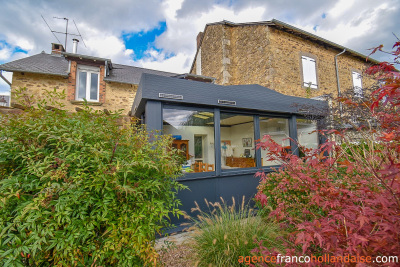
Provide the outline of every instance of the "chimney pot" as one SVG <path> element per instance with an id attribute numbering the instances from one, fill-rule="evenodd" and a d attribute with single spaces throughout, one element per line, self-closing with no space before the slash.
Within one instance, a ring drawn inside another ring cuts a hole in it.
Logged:
<path id="1" fill-rule="evenodd" d="M 73 39 L 73 49 L 72 53 L 76 53 L 75 54 L 77 53 L 77 49 L 79 41 L 78 39 Z"/>

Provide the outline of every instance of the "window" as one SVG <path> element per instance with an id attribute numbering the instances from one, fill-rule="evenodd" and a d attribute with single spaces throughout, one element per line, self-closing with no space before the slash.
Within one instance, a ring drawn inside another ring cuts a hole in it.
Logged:
<path id="1" fill-rule="evenodd" d="M 99 69 L 86 66 L 79 66 L 77 73 L 76 100 L 81 100 L 85 99 L 88 101 L 99 101 Z"/>
<path id="2" fill-rule="evenodd" d="M 290 146 L 289 133 L 289 126 L 288 119 L 278 118 L 264 117 L 260 117 L 260 136 L 262 141 L 265 135 L 270 135 L 275 142 L 280 145 L 286 149 L 291 150 Z M 267 156 L 268 150 L 261 150 L 261 160 L 262 166 L 269 166 L 282 164 L 280 162 L 272 161 L 268 161 Z"/>
<path id="3" fill-rule="evenodd" d="M 313 88 L 315 89 L 318 88 L 317 82 L 316 67 L 316 63 L 315 59 L 309 57 L 303 56 L 302 55 L 302 60 L 303 80 L 303 86 Z"/>
<path id="4" fill-rule="evenodd" d="M 172 135 L 175 140 L 173 142 L 173 147 L 180 150 L 182 157 L 182 166 L 185 172 L 211 172 L 215 170 L 214 127 L 214 113 L 211 111 L 206 111 L 194 109 L 167 108 L 169 107 L 163 109 L 163 133 Z"/>
<path id="5" fill-rule="evenodd" d="M 304 119 L 297 119 L 297 134 L 299 146 L 300 145 L 304 147 L 314 149 L 318 148 L 319 143 L 318 132 L 316 132 L 317 128 L 317 124 L 315 121 Z M 298 155 L 303 156 L 304 152 L 300 150 Z"/>
<path id="6" fill-rule="evenodd" d="M 353 71 L 352 72 L 353 85 L 354 91 L 354 95 L 357 97 L 363 97 L 362 82 L 362 78 L 360 73 Z"/>
<path id="7" fill-rule="evenodd" d="M 220 128 L 221 130 L 221 170 L 228 169 L 245 168 L 256 167 L 254 137 L 254 117 L 250 115 L 245 115 L 221 112 Z"/>

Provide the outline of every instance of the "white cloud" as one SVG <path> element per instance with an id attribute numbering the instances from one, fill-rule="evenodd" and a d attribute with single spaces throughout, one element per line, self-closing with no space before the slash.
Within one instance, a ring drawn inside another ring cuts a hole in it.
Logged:
<path id="1" fill-rule="evenodd" d="M 387 47 L 395 41 L 392 31 L 400 35 L 398 28 L 400 24 L 400 4 L 398 0 L 352 0 L 326 1 L 304 0 L 300 1 L 284 0 L 217 0 L 153 0 L 139 1 L 116 0 L 111 2 L 106 0 L 92 0 L 48 1 L 44 0 L 32 1 L 15 0 L 2 2 L 0 14 L 0 39 L 5 41 L 11 46 L 7 48 L 0 48 L 0 59 L 6 62 L 14 60 L 24 54 L 12 52 L 16 46 L 28 51 L 28 56 L 44 51 L 50 52 L 50 42 L 57 42 L 39 15 L 43 14 L 53 30 L 65 31 L 65 21 L 53 19 L 53 16 L 70 18 L 69 32 L 76 33 L 72 20 L 74 19 L 85 39 L 87 49 L 81 41 L 77 52 L 111 59 L 115 63 L 135 65 L 181 73 L 188 72 L 195 53 L 197 32 L 203 31 L 205 24 L 225 20 L 236 22 L 248 22 L 264 20 L 277 19 L 314 33 L 320 36 L 363 53 L 368 53 L 365 49 L 384 43 Z M 148 57 L 137 61 L 132 60 L 135 51 L 126 48 L 122 38 L 122 34 L 146 31 L 159 26 L 160 21 L 166 21 L 167 30 L 155 40 L 156 49 L 147 50 Z M 72 35 L 68 40 L 68 51 L 72 48 Z M 64 44 L 64 36 L 57 34 L 60 41 Z M 312 30 L 318 24 L 317 33 Z M 326 14 L 326 18 L 322 18 L 322 14 Z"/>
<path id="2" fill-rule="evenodd" d="M 152 53 L 150 58 L 142 59 L 137 62 L 139 66 L 146 68 L 159 70 L 169 72 L 179 73 L 179 74 L 188 72 L 191 62 L 188 58 L 186 54 L 182 53 L 178 53 L 177 55 L 168 58 L 164 53 L 160 53 L 154 50 L 148 52 Z"/>
<path id="3" fill-rule="evenodd" d="M 12 50 L 10 48 L 6 47 L 0 47 L 0 61 L 7 60 L 11 57 L 12 53 Z"/>

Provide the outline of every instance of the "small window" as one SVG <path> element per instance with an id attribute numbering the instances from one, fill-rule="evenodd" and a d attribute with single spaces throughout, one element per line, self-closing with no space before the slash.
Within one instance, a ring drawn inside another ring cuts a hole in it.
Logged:
<path id="1" fill-rule="evenodd" d="M 354 95 L 357 97 L 363 97 L 362 82 L 362 78 L 360 73 L 353 71 L 352 73 L 353 85 L 354 91 Z"/>
<path id="2" fill-rule="evenodd" d="M 318 87 L 317 82 L 316 67 L 316 63 L 315 59 L 309 57 L 303 56 L 302 57 L 302 61 L 303 79 L 303 86 L 308 87 L 315 89 L 319 88 Z"/>
<path id="3" fill-rule="evenodd" d="M 98 68 L 82 67 L 78 67 L 77 76 L 77 89 L 76 100 L 81 100 L 85 99 L 88 101 L 99 101 L 99 77 L 100 77 Z"/>

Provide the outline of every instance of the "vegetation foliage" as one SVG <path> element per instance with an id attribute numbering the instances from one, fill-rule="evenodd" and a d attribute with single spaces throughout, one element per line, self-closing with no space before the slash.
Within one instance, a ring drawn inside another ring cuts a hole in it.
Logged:
<path id="1" fill-rule="evenodd" d="M 168 148 L 172 141 L 170 137 L 150 134 L 142 128 L 128 125 L 121 126 L 122 119 L 119 114 L 92 110 L 86 106 L 79 112 L 70 113 L 60 109 L 62 105 L 52 100 L 63 97 L 62 93 L 50 91 L 45 100 L 31 100 L 24 89 L 20 89 L 18 100 L 26 110 L 19 115 L 1 117 L 0 129 L 0 265 L 5 266 L 133 266 L 154 265 L 158 258 L 153 246 L 156 234 L 164 227 L 169 226 L 169 216 L 181 214 L 178 209 L 179 201 L 176 197 L 176 192 L 184 187 L 175 180 L 181 167 L 176 163 L 176 151 Z"/>
<path id="2" fill-rule="evenodd" d="M 329 139 L 317 149 L 300 148 L 305 152 L 304 158 L 288 153 L 268 136 L 258 144 L 258 149 L 267 149 L 270 160 L 279 160 L 283 167 L 271 174 L 257 173 L 261 180 L 256 198 L 259 205 L 273 217 L 282 222 L 284 227 L 292 232 L 288 239 L 299 247 L 288 247 L 285 255 L 316 255 L 325 253 L 337 256 L 355 255 L 368 256 L 400 256 L 400 116 L 399 112 L 400 98 L 400 75 L 392 63 L 384 62 L 368 69 L 367 74 L 376 76 L 380 83 L 368 97 L 360 98 L 352 96 L 338 98 L 343 106 L 339 115 L 340 124 L 333 124 L 334 129 L 320 132 Z M 252 252 L 263 255 L 277 254 L 276 250 L 269 248 L 262 244 Z M 400 41 L 393 46 L 394 62 L 398 62 L 400 54 Z M 362 110 L 362 115 L 358 114 L 353 110 Z M 381 45 L 374 52 L 382 49 Z M 330 267 L 336 263 L 329 263 Z M 335 265 L 341 266 L 342 262 Z"/>
<path id="3" fill-rule="evenodd" d="M 274 247 L 283 250 L 282 242 L 276 239 L 283 235 L 283 231 L 279 229 L 279 225 L 267 219 L 264 219 L 260 216 L 255 215 L 255 211 L 245 204 L 244 196 L 240 205 L 236 205 L 234 197 L 230 206 L 222 197 L 220 202 L 213 203 L 205 200 L 207 206 L 209 210 L 202 211 L 196 202 L 196 208 L 192 209 L 193 212 L 200 212 L 194 220 L 195 224 L 194 239 L 194 246 L 196 253 L 197 266 L 246 266 L 247 260 L 251 254 L 251 250 L 257 247 L 253 240 L 258 239 L 264 240 L 264 244 L 270 248 Z"/>

